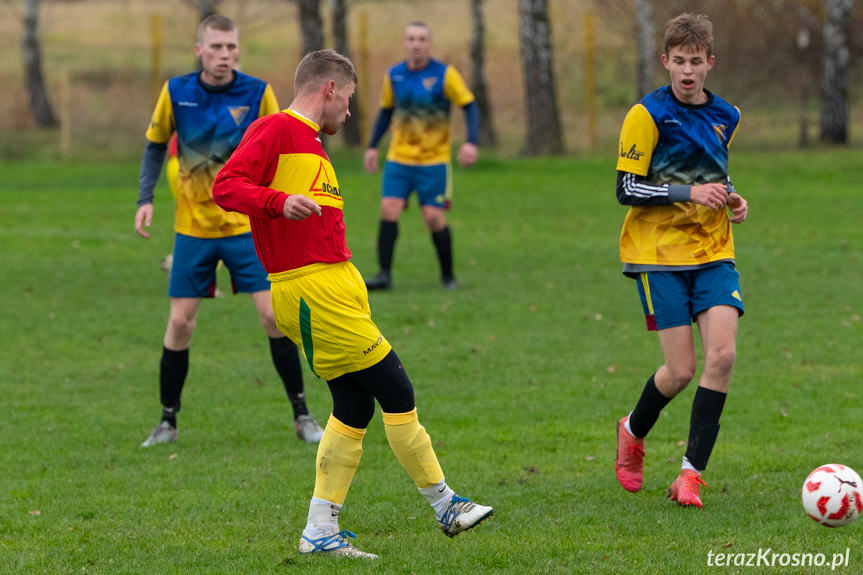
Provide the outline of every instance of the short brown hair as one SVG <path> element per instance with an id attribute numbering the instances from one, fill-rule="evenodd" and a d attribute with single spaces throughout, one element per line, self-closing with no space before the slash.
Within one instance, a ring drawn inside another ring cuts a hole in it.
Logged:
<path id="1" fill-rule="evenodd" d="M 297 66 L 294 79 L 294 92 L 295 96 L 312 83 L 332 79 L 336 80 L 339 85 L 343 86 L 349 82 L 358 83 L 357 73 L 351 60 L 332 49 L 324 49 L 308 53 Z"/>
<path id="2" fill-rule="evenodd" d="M 699 14 L 684 13 L 666 22 L 664 45 L 664 49 L 666 56 L 670 49 L 679 46 L 687 46 L 706 50 L 708 57 L 712 55 L 713 45 L 713 26 L 707 15 Z"/>
<path id="3" fill-rule="evenodd" d="M 197 30 L 197 39 L 198 43 L 202 42 L 204 34 L 207 29 L 212 29 L 226 32 L 230 32 L 237 29 L 235 23 L 230 19 L 224 16 L 216 14 L 212 14 L 201 21 Z"/>

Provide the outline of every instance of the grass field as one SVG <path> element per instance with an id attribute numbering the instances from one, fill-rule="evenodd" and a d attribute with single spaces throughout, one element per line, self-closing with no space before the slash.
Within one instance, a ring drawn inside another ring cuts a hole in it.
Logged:
<path id="1" fill-rule="evenodd" d="M 451 216 L 461 290 L 446 293 L 438 287 L 433 249 L 415 208 L 405 213 L 396 256 L 395 291 L 371 296 L 374 318 L 398 351 L 415 385 L 419 411 L 453 488 L 497 509 L 494 519 L 451 541 L 437 530 L 432 513 L 391 454 L 377 415 L 364 444 L 366 450 L 342 516 L 342 526 L 359 534 L 358 546 L 382 556 L 375 565 L 300 558 L 295 553 L 314 479 L 315 447 L 294 438 L 290 412 L 249 298 L 228 296 L 203 304 L 194 340 L 177 445 L 142 450 L 138 446 L 158 419 L 158 361 L 169 301 L 159 259 L 172 249 L 172 209 L 166 187 L 158 189 L 153 239 L 141 240 L 132 231 L 138 165 L 0 164 L 0 259 L 3 275 L 0 312 L 0 574 L 374 573 L 820 573 L 830 567 L 708 567 L 708 554 L 773 552 L 843 554 L 849 549 L 850 565 L 833 572 L 863 572 L 863 521 L 841 529 L 824 529 L 805 517 L 799 502 L 802 480 L 816 465 L 836 461 L 862 470 L 863 232 L 859 184 L 863 155 L 855 149 L 738 155 L 732 165 L 736 187 L 750 200 L 750 220 L 734 229 L 747 313 L 740 325 L 737 365 L 717 447 L 706 475 L 705 509 L 682 509 L 665 499 L 665 489 L 676 475 L 687 434 L 692 387 L 671 403 L 648 439 L 645 488 L 635 496 L 620 489 L 613 474 L 614 423 L 632 404 L 661 357 L 656 337 L 645 332 L 634 284 L 620 274 L 616 242 L 625 210 L 614 201 L 614 159 L 487 160 L 456 177 L 456 206 Z M 349 241 L 360 271 L 373 274 L 379 179 L 362 173 L 358 156 L 334 160 L 347 201 Z M 305 372 L 310 408 L 323 421 L 331 404 L 325 384 Z"/>

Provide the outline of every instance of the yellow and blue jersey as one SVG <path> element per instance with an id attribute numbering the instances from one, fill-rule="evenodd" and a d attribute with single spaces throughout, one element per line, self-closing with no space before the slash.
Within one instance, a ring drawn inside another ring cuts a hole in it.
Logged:
<path id="1" fill-rule="evenodd" d="M 250 232 L 248 217 L 243 214 L 226 212 L 212 201 L 212 186 L 216 175 L 239 144 L 248 126 L 258 117 L 278 112 L 278 104 L 271 87 L 262 80 L 237 72 L 233 82 L 223 87 L 204 86 L 199 80 L 199 73 L 195 72 L 168 80 L 163 87 L 146 134 L 148 140 L 155 143 L 167 143 L 174 132 L 178 135 L 178 154 L 179 166 L 175 218 L 175 232 L 201 238 L 227 237 Z"/>
<path id="2" fill-rule="evenodd" d="M 450 162 L 450 108 L 452 104 L 462 108 L 475 100 L 456 69 L 431 58 L 429 64 L 421 70 L 409 70 L 406 61 L 393 66 L 385 77 L 380 106 L 383 110 L 393 110 L 392 135 L 387 160 L 409 165 L 432 165 Z"/>
<path id="3" fill-rule="evenodd" d="M 620 134 L 617 171 L 636 175 L 642 183 L 632 187 L 634 194 L 644 198 L 663 194 L 667 199 L 670 187 L 696 185 L 708 183 L 728 184 L 728 148 L 740 123 L 740 110 L 706 90 L 708 101 L 700 105 L 688 105 L 677 100 L 668 85 L 647 95 L 628 112 Z M 620 258 L 626 264 L 657 266 L 696 266 L 716 261 L 734 258 L 733 238 L 726 210 L 715 210 L 687 201 L 668 201 L 661 205 L 631 205 L 623 226 L 620 239 Z"/>

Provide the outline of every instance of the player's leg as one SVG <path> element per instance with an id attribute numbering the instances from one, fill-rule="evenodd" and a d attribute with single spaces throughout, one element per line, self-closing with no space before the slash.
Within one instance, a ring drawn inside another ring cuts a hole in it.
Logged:
<path id="1" fill-rule="evenodd" d="M 627 491 L 636 492 L 640 490 L 643 480 L 644 439 L 655 424 L 662 410 L 692 379 L 695 369 L 695 358 L 687 280 L 684 274 L 669 272 L 645 272 L 636 277 L 638 290 L 644 311 L 648 330 L 656 330 L 663 350 L 664 363 L 647 381 L 633 410 L 617 422 L 617 447 L 615 467 L 618 480 Z"/>
<path id="2" fill-rule="evenodd" d="M 395 245 L 398 235 L 398 222 L 412 188 L 410 167 L 387 161 L 384 167 L 382 178 L 381 216 L 377 241 L 377 251 L 379 267 L 378 273 L 371 279 L 365 282 L 367 289 L 372 290 L 390 289 L 392 286 L 391 271 Z"/>
<path id="3" fill-rule="evenodd" d="M 274 366 L 281 379 L 293 411 L 295 429 L 299 438 L 310 443 L 319 441 L 323 431 L 308 411 L 305 400 L 303 378 L 297 346 L 281 332 L 276 325 L 272 305 L 270 287 L 266 272 L 256 254 L 251 233 L 220 239 L 220 257 L 230 272 L 235 292 L 250 293 L 261 323 L 267 336 Z"/>
<path id="4" fill-rule="evenodd" d="M 295 429 L 298 437 L 307 442 L 319 442 L 324 431 L 309 413 L 305 398 L 303 380 L 298 347 L 278 329 L 275 323 L 272 308 L 270 290 L 255 292 L 251 294 L 261 322 L 268 337 L 271 355 L 274 366 L 281 379 L 293 411 Z"/>
<path id="5" fill-rule="evenodd" d="M 324 554 L 332 556 L 373 559 L 378 556 L 358 550 L 349 540 L 354 537 L 352 533 L 340 529 L 338 518 L 362 455 L 362 443 L 367 426 L 374 413 L 374 400 L 371 394 L 347 374 L 328 381 L 333 401 L 333 411 L 325 428 L 317 451 L 315 485 L 305 526 L 298 547 L 300 554 Z"/>
<path id="6" fill-rule="evenodd" d="M 460 496 L 448 486 L 427 432 L 419 422 L 415 405 L 413 387 L 395 352 L 391 350 L 380 362 L 366 369 L 349 374 L 356 383 L 369 391 L 381 406 L 386 435 L 391 448 L 399 461 L 433 509 L 444 533 L 452 537 L 477 525 L 493 514 L 493 508 L 480 505 Z"/>
<path id="7" fill-rule="evenodd" d="M 694 271 L 693 304 L 704 351 L 704 369 L 692 403 L 689 437 L 680 475 L 670 489 L 671 497 L 683 505 L 703 506 L 699 493 L 700 486 L 707 486 L 700 476 L 706 467 L 719 433 L 719 422 L 724 406 L 736 355 L 736 338 L 739 315 L 743 314 L 743 308 L 739 285 L 739 275 L 730 262 L 723 263 Z"/>
<path id="8" fill-rule="evenodd" d="M 447 163 L 438 165 L 418 167 L 417 189 L 423 218 L 431 234 L 432 242 L 435 248 L 441 271 L 441 281 L 444 288 L 455 289 L 457 284 L 453 271 L 452 235 L 446 219 L 445 212 L 449 208 L 451 199 L 451 190 L 450 167 Z"/>
<path id="9" fill-rule="evenodd" d="M 169 318 L 163 341 L 163 348 L 160 364 L 160 397 L 163 411 L 160 422 L 141 446 L 146 447 L 161 443 L 174 442 L 177 437 L 177 414 L 180 409 L 180 399 L 188 371 L 190 342 L 196 325 L 196 316 L 202 297 L 212 296 L 215 291 L 215 270 L 218 262 L 217 247 L 215 241 L 176 234 L 173 256 L 173 265 L 170 273 L 169 294 L 171 301 Z"/>

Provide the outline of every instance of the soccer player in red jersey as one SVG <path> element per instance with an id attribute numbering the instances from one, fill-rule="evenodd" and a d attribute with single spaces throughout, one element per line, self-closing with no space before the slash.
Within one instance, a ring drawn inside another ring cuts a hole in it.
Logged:
<path id="1" fill-rule="evenodd" d="M 214 182 L 214 201 L 225 209 L 248 214 L 258 255 L 270 275 L 274 313 L 278 327 L 300 347 L 313 371 L 328 383 L 334 406 L 318 449 L 314 492 L 310 504 L 307 522 L 299 542 L 299 553 L 374 559 L 376 555 L 359 550 L 349 541 L 355 535 L 339 528 L 338 517 L 361 457 L 363 436 L 375 410 L 375 400 L 381 405 L 387 438 L 396 457 L 433 508 L 443 532 L 451 537 L 475 526 L 494 513 L 492 509 L 458 496 L 447 484 L 426 430 L 418 421 L 413 388 L 401 362 L 371 318 L 366 285 L 356 268 L 350 263 L 343 218 L 344 195 L 318 133 L 335 134 L 349 117 L 348 104 L 358 82 L 354 66 L 347 58 L 329 49 L 308 53 L 297 67 L 294 80 L 295 98 L 287 110 L 255 121 Z"/>

